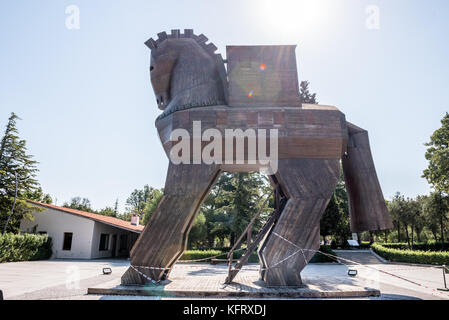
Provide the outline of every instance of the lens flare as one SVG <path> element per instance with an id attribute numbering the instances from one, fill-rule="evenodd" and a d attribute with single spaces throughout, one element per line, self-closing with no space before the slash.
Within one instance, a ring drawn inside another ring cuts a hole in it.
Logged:
<path id="1" fill-rule="evenodd" d="M 266 69 L 266 66 L 263 62 L 262 64 L 260 64 L 259 68 L 262 72 L 263 71 Z"/>
<path id="2" fill-rule="evenodd" d="M 251 98 L 253 95 L 253 91 L 252 90 L 248 93 L 248 97 Z"/>

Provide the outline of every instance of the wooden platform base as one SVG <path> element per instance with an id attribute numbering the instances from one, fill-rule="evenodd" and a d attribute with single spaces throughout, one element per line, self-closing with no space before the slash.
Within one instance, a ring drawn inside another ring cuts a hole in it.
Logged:
<path id="1" fill-rule="evenodd" d="M 244 285 L 240 284 L 233 284 L 214 289 L 202 289 L 198 288 L 194 289 L 178 288 L 174 285 L 167 287 L 166 285 L 124 286 L 120 285 L 118 280 L 115 286 L 110 287 L 94 287 L 88 288 L 88 294 L 97 295 L 115 295 L 138 296 L 184 297 L 197 298 L 212 297 L 237 297 L 260 298 L 351 298 L 374 297 L 380 296 L 380 291 L 376 289 L 355 286 L 341 285 L 333 289 L 322 287 L 318 284 L 295 288 L 281 287 L 277 288 L 273 287 L 264 287 L 255 285 L 254 287 L 248 288 Z"/>
<path id="2" fill-rule="evenodd" d="M 187 297 L 191 298 L 218 297 L 278 298 L 344 298 L 373 297 L 380 296 L 380 290 L 372 288 L 361 278 L 347 276 L 345 267 L 337 264 L 321 265 L 308 267 L 314 271 L 305 272 L 303 277 L 304 285 L 297 287 L 268 287 L 263 281 L 259 280 L 258 265 L 251 265 L 244 268 L 229 285 L 224 284 L 227 273 L 227 267 L 223 265 L 196 264 L 176 266 L 169 280 L 162 281 L 157 284 L 150 284 L 138 286 L 123 286 L 118 279 L 89 288 L 87 294 L 102 295 L 156 296 L 163 297 Z M 340 270 L 336 275 L 335 269 Z"/>

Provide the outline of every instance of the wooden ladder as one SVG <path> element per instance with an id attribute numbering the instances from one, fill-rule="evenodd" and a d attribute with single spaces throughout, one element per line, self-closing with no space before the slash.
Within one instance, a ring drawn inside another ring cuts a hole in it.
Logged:
<path id="1" fill-rule="evenodd" d="M 267 197 L 257 213 L 235 243 L 228 254 L 228 265 L 229 267 L 228 276 L 225 281 L 226 284 L 230 284 L 244 265 L 247 264 L 251 254 L 256 250 L 258 245 L 271 230 L 276 223 L 287 201 L 287 198 L 281 189 L 275 177 L 271 175 L 271 179 L 275 186 L 274 190 Z M 274 191 L 275 194 L 275 209 L 272 213 L 267 221 L 258 233 L 254 240 L 249 243 L 244 253 L 234 266 L 232 264 L 233 258 L 233 254 L 236 248 L 238 248 L 246 234 L 249 241 L 253 226 Z"/>

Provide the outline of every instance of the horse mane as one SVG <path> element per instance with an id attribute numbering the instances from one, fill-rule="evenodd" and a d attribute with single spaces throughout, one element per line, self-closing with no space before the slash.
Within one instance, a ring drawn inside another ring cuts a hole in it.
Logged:
<path id="1" fill-rule="evenodd" d="M 160 45 L 165 41 L 171 39 L 191 39 L 195 41 L 212 59 L 218 72 L 224 95 L 225 102 L 223 103 L 228 104 L 228 85 L 227 74 L 224 63 L 225 62 L 220 53 L 214 53 L 218 49 L 212 42 L 206 43 L 209 39 L 203 34 L 195 35 L 193 29 L 184 29 L 184 33 L 181 33 L 179 29 L 173 29 L 169 35 L 164 31 L 157 34 L 158 38 L 155 41 L 152 37 L 146 41 L 145 44 L 150 50 L 157 50 Z M 167 114 L 165 112 L 159 116 L 163 117 Z"/>

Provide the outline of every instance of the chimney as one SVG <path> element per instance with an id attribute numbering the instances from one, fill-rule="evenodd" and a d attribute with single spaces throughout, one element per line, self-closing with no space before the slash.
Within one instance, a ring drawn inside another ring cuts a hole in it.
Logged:
<path id="1" fill-rule="evenodd" d="M 137 215 L 132 215 L 131 220 L 131 225 L 133 225 L 138 226 L 139 224 L 139 216 Z"/>

